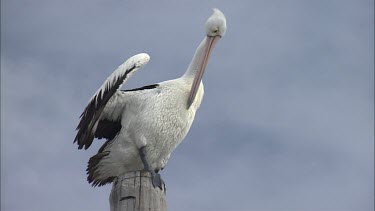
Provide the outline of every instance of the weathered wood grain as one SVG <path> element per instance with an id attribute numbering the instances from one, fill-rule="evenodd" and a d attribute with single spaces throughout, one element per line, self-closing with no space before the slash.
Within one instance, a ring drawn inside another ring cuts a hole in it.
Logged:
<path id="1" fill-rule="evenodd" d="M 110 202 L 110 211 L 166 211 L 166 207 L 165 190 L 161 190 L 158 187 L 154 188 L 151 181 L 151 175 L 149 172 L 141 171 L 134 171 L 125 173 L 117 178 L 113 183 L 113 184 L 109 200 Z"/>

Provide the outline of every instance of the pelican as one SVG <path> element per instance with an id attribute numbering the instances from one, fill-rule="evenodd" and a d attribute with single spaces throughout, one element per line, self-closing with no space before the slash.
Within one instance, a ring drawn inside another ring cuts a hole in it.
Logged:
<path id="1" fill-rule="evenodd" d="M 74 140 L 78 145 L 78 149 L 88 149 L 95 138 L 107 140 L 101 147 L 96 155 L 90 158 L 87 166 L 88 182 L 95 186 L 101 186 L 111 182 L 118 176 L 126 172 L 142 170 L 150 171 L 153 186 L 162 189 L 165 185 L 158 172 L 164 168 L 172 152 L 181 142 L 188 132 L 193 122 L 196 112 L 200 105 L 204 94 L 202 79 L 210 55 L 216 43 L 226 33 L 226 20 L 224 14 L 218 9 L 213 9 L 213 13 L 205 23 L 205 36 L 199 45 L 185 73 L 179 78 L 129 90 L 120 90 L 122 84 L 126 82 L 132 74 L 147 64 L 150 58 L 148 54 L 144 53 L 138 54 L 130 58 L 116 69 L 105 81 L 92 97 L 80 117 L 80 121 L 77 127 L 77 134 Z"/>

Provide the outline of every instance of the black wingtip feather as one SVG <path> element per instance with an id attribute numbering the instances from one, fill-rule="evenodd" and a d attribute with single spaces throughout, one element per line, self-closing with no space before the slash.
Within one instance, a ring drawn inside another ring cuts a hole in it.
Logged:
<path id="1" fill-rule="evenodd" d="M 122 90 L 120 91 L 126 92 L 137 91 L 151 89 L 157 88 L 159 85 L 160 84 L 151 84 L 153 85 L 149 85 L 138 88 L 126 90 Z"/>
<path id="2" fill-rule="evenodd" d="M 125 71 L 125 72 L 121 77 L 117 78 L 115 82 L 111 87 L 109 83 L 106 85 L 104 90 L 100 90 L 95 97 L 93 97 L 79 118 L 81 119 L 77 127 L 78 132 L 77 133 L 74 143 L 77 142 L 79 149 L 83 148 L 88 149 L 91 145 L 93 141 L 94 137 L 92 130 L 95 124 L 98 120 L 105 106 L 109 100 L 119 88 L 130 72 L 132 72 L 136 68 L 135 64 L 133 67 Z"/>

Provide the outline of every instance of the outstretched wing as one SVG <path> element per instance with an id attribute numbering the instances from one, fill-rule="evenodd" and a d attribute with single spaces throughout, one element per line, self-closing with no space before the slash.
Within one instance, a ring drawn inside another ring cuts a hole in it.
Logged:
<path id="1" fill-rule="evenodd" d="M 80 121 L 76 129 L 78 131 L 74 140 L 78 145 L 78 150 L 83 148 L 88 149 L 92 143 L 95 137 L 102 138 L 112 139 L 114 135 L 114 131 L 118 131 L 121 126 L 120 119 L 123 108 L 116 99 L 114 99 L 116 91 L 121 88 L 122 84 L 136 71 L 147 64 L 150 58 L 148 54 L 142 53 L 130 58 L 116 69 L 106 80 L 93 96 L 90 100 L 87 106 L 80 117 Z M 108 114 L 103 111 L 106 106 L 107 106 L 106 112 L 108 112 Z M 107 118 L 100 118 L 105 117 Z"/>

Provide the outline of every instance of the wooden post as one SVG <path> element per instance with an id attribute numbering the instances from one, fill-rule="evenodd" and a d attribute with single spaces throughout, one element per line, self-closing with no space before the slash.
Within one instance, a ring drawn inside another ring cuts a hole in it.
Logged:
<path id="1" fill-rule="evenodd" d="M 151 181 L 151 173 L 144 171 L 135 171 L 133 172 L 128 172 L 121 175 L 113 182 L 113 184 L 109 200 L 110 200 L 110 210 L 114 211 L 166 211 L 165 190 L 161 190 L 159 187 L 154 188 Z"/>

